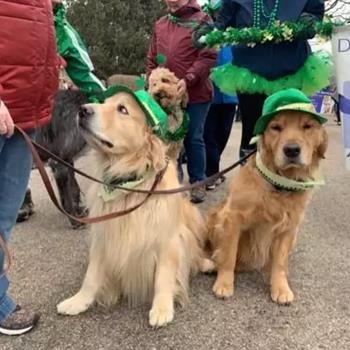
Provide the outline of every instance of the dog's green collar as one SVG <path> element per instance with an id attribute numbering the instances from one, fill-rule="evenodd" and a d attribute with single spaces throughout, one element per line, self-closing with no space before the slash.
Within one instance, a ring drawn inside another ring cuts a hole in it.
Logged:
<path id="1" fill-rule="evenodd" d="M 105 172 L 103 176 L 103 182 L 109 185 L 101 185 L 99 195 L 104 201 L 104 202 L 108 202 L 114 200 L 122 194 L 126 192 L 122 189 L 132 189 L 136 187 L 148 179 L 154 173 L 148 170 L 147 169 L 146 173 L 141 176 L 131 175 L 127 177 L 121 178 L 112 178 L 108 175 L 108 171 Z"/>
<path id="2" fill-rule="evenodd" d="M 256 160 L 256 164 L 257 168 L 261 174 L 265 179 L 279 190 L 286 191 L 295 192 L 299 192 L 314 188 L 318 186 L 325 185 L 325 181 L 322 179 L 315 181 L 316 180 L 308 181 L 298 181 L 286 178 L 275 173 L 270 170 L 263 164 L 260 153 L 257 151 Z"/>

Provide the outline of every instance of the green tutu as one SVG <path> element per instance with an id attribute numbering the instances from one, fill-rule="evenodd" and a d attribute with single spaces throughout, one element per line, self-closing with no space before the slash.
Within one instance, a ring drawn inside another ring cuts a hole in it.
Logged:
<path id="1" fill-rule="evenodd" d="M 234 65 L 230 63 L 214 68 L 210 77 L 217 87 L 225 94 L 234 95 L 237 93 L 247 93 L 252 94 L 259 93 L 269 95 L 281 90 L 291 88 L 295 88 L 300 90 L 308 96 L 311 96 L 329 85 L 331 76 L 333 72 L 333 64 L 332 57 L 328 52 L 320 51 L 309 56 L 304 65 L 296 73 L 271 81 L 245 68 Z"/>

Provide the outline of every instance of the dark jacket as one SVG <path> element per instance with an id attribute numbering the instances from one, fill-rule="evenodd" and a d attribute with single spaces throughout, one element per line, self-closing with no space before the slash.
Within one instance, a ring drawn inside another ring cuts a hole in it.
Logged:
<path id="1" fill-rule="evenodd" d="M 42 126 L 50 121 L 53 103 L 54 95 L 58 87 L 58 67 L 59 63 L 57 54 L 51 0 L 0 0 L 0 97 L 5 103 L 15 123 L 26 129 L 30 129 Z"/>
<path id="2" fill-rule="evenodd" d="M 171 70 L 180 79 L 185 79 L 188 89 L 190 103 L 197 103 L 208 102 L 212 100 L 213 88 L 209 78 L 210 69 L 215 65 L 217 55 L 214 50 L 206 49 L 196 49 L 192 43 L 191 37 L 193 29 L 180 26 L 170 21 L 166 15 L 157 21 L 155 25 L 154 32 L 148 55 L 147 76 L 149 76 L 150 72 L 158 66 L 156 60 L 157 54 L 162 54 L 166 56 L 166 62 L 165 67 Z M 206 21 L 210 20 L 209 16 L 203 13 L 195 0 L 190 0 L 188 4 L 180 9 L 174 15 L 182 20 Z"/>
<path id="3" fill-rule="evenodd" d="M 311 50 L 307 40 L 297 40 L 289 43 L 271 44 L 269 43 L 256 45 L 253 49 L 244 45 L 235 45 L 235 65 L 244 67 L 270 80 L 276 79 L 286 75 L 294 73 L 301 68 L 311 52 Z M 223 5 L 216 19 L 215 26 L 222 31 L 228 27 L 240 28 L 253 26 L 253 0 L 223 0 Z M 279 6 L 277 19 L 283 22 L 288 21 L 298 21 L 302 13 L 307 13 L 313 16 L 315 20 L 322 20 L 324 13 L 324 0 L 279 0 Z M 275 0 L 264 0 L 266 12 L 270 13 L 271 8 L 274 6 Z M 262 27 L 267 25 L 267 21 L 262 15 L 261 22 Z"/>

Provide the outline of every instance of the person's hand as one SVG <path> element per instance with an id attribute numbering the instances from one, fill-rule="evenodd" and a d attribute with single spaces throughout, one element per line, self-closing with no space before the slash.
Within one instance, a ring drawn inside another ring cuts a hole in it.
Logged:
<path id="1" fill-rule="evenodd" d="M 0 135 L 5 135 L 6 137 L 10 137 L 13 135 L 14 131 L 14 124 L 11 116 L 4 102 L 0 100 Z"/>
<path id="2" fill-rule="evenodd" d="M 184 95 L 186 93 L 187 89 L 186 81 L 183 79 L 182 79 L 178 82 L 177 87 L 177 91 L 178 97 L 180 97 Z"/>
<path id="3" fill-rule="evenodd" d="M 298 20 L 306 26 L 306 28 L 304 32 L 303 39 L 311 39 L 316 35 L 315 24 L 317 22 L 317 18 L 313 15 L 308 13 L 303 12 Z"/>
<path id="4" fill-rule="evenodd" d="M 206 35 L 212 31 L 213 31 L 214 27 L 213 25 L 205 22 L 200 24 L 193 30 L 192 35 L 192 43 L 195 48 L 200 49 L 205 48 L 206 46 Z"/>

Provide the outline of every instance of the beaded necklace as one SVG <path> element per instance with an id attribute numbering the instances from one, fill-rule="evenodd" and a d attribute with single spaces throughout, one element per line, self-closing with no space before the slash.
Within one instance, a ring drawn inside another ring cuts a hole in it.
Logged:
<path id="1" fill-rule="evenodd" d="M 199 20 L 188 20 L 179 18 L 171 14 L 168 14 L 167 18 L 168 16 L 169 21 L 181 27 L 190 28 L 196 28 L 200 22 Z"/>
<path id="2" fill-rule="evenodd" d="M 261 28 L 261 16 L 265 17 L 268 21 L 268 27 L 276 21 L 279 5 L 279 1 L 281 0 L 275 0 L 275 2 L 270 14 L 266 13 L 265 7 L 264 0 L 253 0 L 253 26 L 259 28 Z"/>

